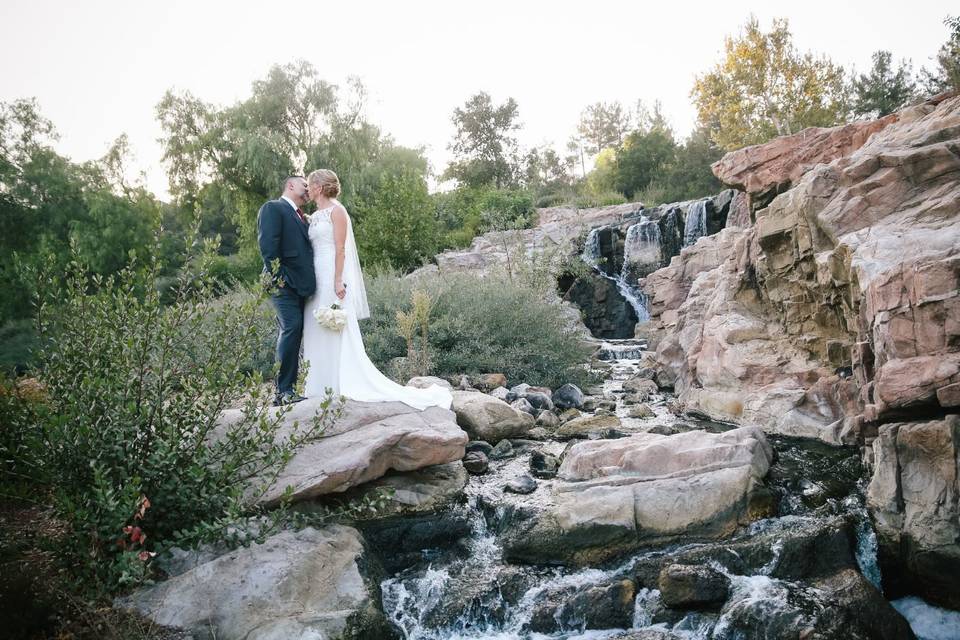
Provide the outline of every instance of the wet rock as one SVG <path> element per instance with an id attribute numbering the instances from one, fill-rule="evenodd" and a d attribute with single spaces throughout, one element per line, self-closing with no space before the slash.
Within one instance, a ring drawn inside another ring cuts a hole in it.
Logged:
<path id="1" fill-rule="evenodd" d="M 509 440 L 502 440 L 493 448 L 488 457 L 493 460 L 498 460 L 505 459 L 514 455 L 514 448 L 512 444 Z"/>
<path id="2" fill-rule="evenodd" d="M 495 443 L 506 438 L 523 436 L 534 424 L 533 415 L 516 410 L 504 402 L 485 394 L 460 391 L 453 391 L 453 409 L 456 414 L 457 423 L 474 439 Z"/>
<path id="3" fill-rule="evenodd" d="M 543 411 L 536 417 L 536 425 L 550 431 L 555 430 L 560 424 L 560 420 L 554 412 L 550 411 Z"/>
<path id="4" fill-rule="evenodd" d="M 524 396 L 525 400 L 536 410 L 553 410 L 554 405 L 550 397 L 546 394 L 539 392 L 534 392 L 530 391 Z"/>
<path id="5" fill-rule="evenodd" d="M 537 486 L 537 483 L 530 475 L 524 474 L 508 481 L 504 487 L 504 491 L 519 494 L 529 494 L 536 490 Z"/>
<path id="6" fill-rule="evenodd" d="M 532 451 L 530 462 L 531 473 L 536 477 L 546 479 L 555 477 L 560 465 L 560 460 L 552 454 L 538 450 Z"/>
<path id="7" fill-rule="evenodd" d="M 561 441 L 573 438 L 586 438 L 593 434 L 603 435 L 618 431 L 621 427 L 621 422 L 616 416 L 594 415 L 586 415 L 564 423 L 555 431 L 554 436 Z"/>
<path id="8" fill-rule="evenodd" d="M 579 417 L 583 415 L 580 410 L 574 409 L 566 409 L 559 414 L 558 417 L 560 424 L 564 423 Z"/>
<path id="9" fill-rule="evenodd" d="M 477 451 L 481 452 L 488 456 L 493 449 L 493 446 L 487 442 L 480 440 L 470 440 L 465 449 L 467 453 Z"/>
<path id="10" fill-rule="evenodd" d="M 628 414 L 629 418 L 644 419 L 655 417 L 655 413 L 647 404 L 640 404 L 629 407 Z"/>
<path id="11" fill-rule="evenodd" d="M 535 417 L 536 412 L 534 408 L 530 402 L 525 397 L 521 397 L 510 404 L 511 407 L 517 411 L 525 413 Z"/>
<path id="12" fill-rule="evenodd" d="M 621 580 L 611 584 L 584 588 L 578 592 L 570 588 L 545 594 L 535 607 L 528 627 L 529 631 L 541 633 L 553 633 L 566 629 L 576 629 L 580 628 L 601 629 L 628 628 L 632 625 L 635 590 L 633 582 L 629 580 Z"/>
<path id="13" fill-rule="evenodd" d="M 559 409 L 580 409 L 583 405 L 585 397 L 582 391 L 575 385 L 569 383 L 563 385 L 555 391 L 552 398 L 555 406 Z"/>
<path id="14" fill-rule="evenodd" d="M 773 459 L 773 451 L 759 428 L 742 428 L 715 434 L 699 431 L 668 437 L 643 433 L 620 439 L 579 442 L 568 449 L 552 490 L 552 502 L 541 511 L 534 511 L 504 534 L 504 554 L 510 561 L 590 564 L 653 543 L 663 543 L 691 537 L 718 538 L 729 536 L 742 524 L 769 513 L 769 501 L 760 509 L 754 501 L 757 495 L 769 495 L 762 482 Z"/>
<path id="15" fill-rule="evenodd" d="M 435 513 L 446 509 L 452 505 L 461 501 L 468 478 L 467 470 L 461 461 L 405 472 L 392 472 L 379 479 L 360 485 L 341 494 L 326 496 L 318 502 L 321 507 L 334 503 L 338 504 L 363 501 L 384 494 L 388 496 L 373 516 L 357 517 L 357 522 L 367 522 L 378 519 Z M 315 504 L 308 502 L 294 505 L 294 509 L 308 513 Z"/>
<path id="16" fill-rule="evenodd" d="M 687 636 L 681 636 L 665 630 L 651 628 L 625 632 L 620 634 L 609 636 L 607 640 L 683 640 Z"/>
<path id="17" fill-rule="evenodd" d="M 524 397 L 525 395 L 532 386 L 526 383 L 521 383 L 510 388 L 510 392 L 515 394 L 518 397 Z"/>
<path id="18" fill-rule="evenodd" d="M 481 451 L 478 450 L 467 453 L 462 460 L 463 465 L 468 472 L 474 475 L 481 475 L 487 472 L 489 465 L 488 456 Z"/>
<path id="19" fill-rule="evenodd" d="M 540 426 L 536 426 L 527 433 L 527 438 L 532 440 L 541 441 L 545 441 L 551 439 L 552 431 Z"/>
<path id="20" fill-rule="evenodd" d="M 658 578 L 658 585 L 663 603 L 670 607 L 696 609 L 718 607 L 726 600 L 729 592 L 730 581 L 725 575 L 707 566 L 671 564 L 662 569 Z"/>
<path id="21" fill-rule="evenodd" d="M 893 586 L 899 581 L 907 590 L 941 606 L 960 609 L 960 507 L 957 500 L 960 492 L 960 416 L 950 415 L 941 420 L 911 423 L 897 423 L 881 426 L 873 447 L 875 465 L 867 496 L 876 524 L 883 573 Z"/>
<path id="22" fill-rule="evenodd" d="M 474 380 L 474 386 L 484 392 L 489 392 L 501 387 L 505 387 L 507 383 L 506 376 L 501 373 L 489 373 L 487 374 L 482 374 Z"/>

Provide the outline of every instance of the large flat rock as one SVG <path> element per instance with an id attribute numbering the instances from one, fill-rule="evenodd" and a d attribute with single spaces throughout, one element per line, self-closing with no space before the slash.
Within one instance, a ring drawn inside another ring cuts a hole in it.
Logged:
<path id="1" fill-rule="evenodd" d="M 339 419 L 316 441 L 309 443 L 299 450 L 260 502 L 269 506 L 277 502 L 287 486 L 293 487 L 293 501 L 306 500 L 320 495 L 339 492 L 380 477 L 390 470 L 409 471 L 460 460 L 464 454 L 468 435 L 457 425 L 455 413 L 435 406 L 419 411 L 399 402 L 366 403 L 348 400 Z M 283 434 L 289 432 L 295 421 L 305 426 L 320 409 L 321 399 L 309 399 L 297 404 L 284 418 Z M 239 411 L 228 411 L 222 416 L 222 426 L 238 418 Z"/>
<path id="2" fill-rule="evenodd" d="M 116 602 L 117 607 L 138 612 L 159 624 L 188 630 L 197 638 L 215 638 L 219 640 L 287 640 L 291 638 L 330 640 L 351 637 L 390 637 L 387 623 L 379 609 L 376 575 L 367 575 L 370 566 L 358 532 L 350 527 L 330 526 L 320 529 L 308 528 L 298 532 L 282 532 L 259 544 L 233 551 L 153 586 L 142 589 Z"/>
<path id="3" fill-rule="evenodd" d="M 621 439 L 583 442 L 570 447 L 562 464 L 549 502 L 541 511 L 531 514 L 506 535 L 505 554 L 514 561 L 584 564 L 600 561 L 642 546 L 695 538 L 709 539 L 726 536 L 764 511 L 757 498 L 767 496 L 762 481 L 772 461 L 773 451 L 761 430 L 754 428 L 741 428 L 718 434 L 696 431 L 670 436 L 644 433 Z"/>

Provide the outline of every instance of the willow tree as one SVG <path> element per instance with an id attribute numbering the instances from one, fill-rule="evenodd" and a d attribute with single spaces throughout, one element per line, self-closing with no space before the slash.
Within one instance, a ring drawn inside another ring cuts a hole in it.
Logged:
<path id="1" fill-rule="evenodd" d="M 793 44 L 787 20 L 774 19 L 771 31 L 764 33 L 755 17 L 751 17 L 738 37 L 726 37 L 724 59 L 708 72 L 697 77 L 691 94 L 697 108 L 700 124 L 708 127 L 715 142 L 724 149 L 731 150 L 753 144 L 763 143 L 779 135 L 789 135 L 811 126 L 832 126 L 842 121 L 847 111 L 844 70 L 825 57 L 799 52 Z"/>
<path id="2" fill-rule="evenodd" d="M 266 77 L 253 83 L 250 97 L 228 107 L 205 103 L 191 94 L 168 91 L 156 108 L 164 134 L 162 141 L 172 193 L 181 205 L 212 212 L 225 211 L 240 231 L 240 249 L 255 255 L 255 217 L 261 202 L 279 195 L 283 179 L 290 174 L 301 174 L 316 168 L 333 168 L 339 175 L 344 188 L 341 198 L 348 206 L 356 197 L 371 165 L 377 163 L 386 150 L 394 148 L 392 140 L 363 118 L 365 90 L 358 80 L 349 81 L 346 91 L 320 78 L 315 68 L 306 61 L 271 68 Z M 413 169 L 425 173 L 426 165 L 416 150 Z"/>

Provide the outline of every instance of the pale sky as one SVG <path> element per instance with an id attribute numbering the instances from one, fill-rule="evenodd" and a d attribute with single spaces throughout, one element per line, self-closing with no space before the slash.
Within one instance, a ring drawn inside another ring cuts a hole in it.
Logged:
<path id="1" fill-rule="evenodd" d="M 3 0 L 0 10 L 0 102 L 34 96 L 62 135 L 57 149 L 77 162 L 101 156 L 118 135 L 128 133 L 135 155 L 135 169 L 147 172 L 148 186 L 160 197 L 168 195 L 154 107 L 168 88 L 187 90 L 206 102 L 228 105 L 249 96 L 251 83 L 274 65 L 305 58 L 316 66 L 323 78 L 342 85 L 349 75 L 359 76 L 371 94 L 366 116 L 405 146 L 425 146 L 434 170 L 442 171 L 449 159 L 452 110 L 483 89 L 498 103 L 510 96 L 518 101 L 524 147 L 552 142 L 562 150 L 585 106 L 597 101 L 659 101 L 678 134 L 688 134 L 696 118 L 689 96 L 694 77 L 720 60 L 725 35 L 735 34 L 753 12 L 767 30 L 773 17 L 788 17 L 797 48 L 828 55 L 835 63 L 865 71 L 873 50 L 889 49 L 897 60 L 910 57 L 916 70 L 927 65 L 948 35 L 942 19 L 960 10 L 955 2 L 927 0 L 904 2 L 823 0 L 691 2 L 584 1 L 386 2 L 365 1 L 280 3 L 200 0 L 55 2 L 50 0 Z"/>

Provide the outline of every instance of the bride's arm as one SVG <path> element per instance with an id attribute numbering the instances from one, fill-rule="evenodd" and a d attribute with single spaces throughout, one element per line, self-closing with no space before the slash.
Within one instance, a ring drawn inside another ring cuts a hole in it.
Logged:
<path id="1" fill-rule="evenodd" d="M 343 206 L 337 205 L 331 213 L 331 218 L 333 225 L 335 249 L 335 276 L 334 283 L 336 296 L 342 300 L 345 296 L 346 291 L 342 281 L 342 277 L 345 257 L 345 245 L 347 230 L 347 221 L 346 212 Z"/>

